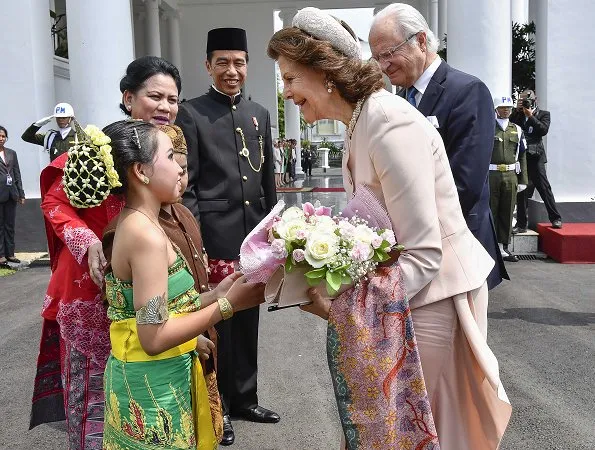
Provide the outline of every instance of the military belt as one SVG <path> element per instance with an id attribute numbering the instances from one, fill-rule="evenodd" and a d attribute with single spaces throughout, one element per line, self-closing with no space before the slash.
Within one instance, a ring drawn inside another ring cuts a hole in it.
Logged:
<path id="1" fill-rule="evenodd" d="M 515 171 L 516 167 L 516 164 L 490 164 L 489 166 L 489 170 L 492 171 L 501 171 L 499 172 Z"/>

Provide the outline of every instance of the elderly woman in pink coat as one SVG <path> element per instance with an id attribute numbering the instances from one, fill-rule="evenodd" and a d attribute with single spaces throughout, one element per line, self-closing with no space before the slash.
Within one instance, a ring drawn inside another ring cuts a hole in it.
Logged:
<path id="1" fill-rule="evenodd" d="M 398 260 L 410 306 L 425 384 L 441 448 L 448 450 L 497 449 L 510 417 L 511 408 L 499 378 L 498 362 L 486 343 L 488 293 L 486 280 L 494 262 L 468 229 L 460 208 L 457 192 L 443 143 L 439 134 L 429 121 L 405 100 L 384 90 L 381 71 L 375 60 L 362 61 L 359 46 L 350 29 L 329 15 L 315 8 L 304 8 L 295 16 L 293 26 L 279 31 L 270 40 L 267 54 L 278 62 L 284 84 L 284 97 L 298 105 L 306 121 L 311 123 L 321 119 L 341 120 L 347 127 L 343 165 L 344 186 L 349 198 L 360 185 L 366 185 L 388 211 L 397 241 L 405 247 Z M 302 308 L 327 319 L 333 303 L 312 291 L 312 304 Z"/>

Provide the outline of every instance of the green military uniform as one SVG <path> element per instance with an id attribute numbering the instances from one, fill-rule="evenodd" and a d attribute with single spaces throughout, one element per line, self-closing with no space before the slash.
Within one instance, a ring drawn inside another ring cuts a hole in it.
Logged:
<path id="1" fill-rule="evenodd" d="M 22 135 L 22 139 L 27 142 L 38 145 L 43 146 L 45 150 L 49 152 L 50 157 L 50 161 L 52 161 L 62 154 L 68 151 L 71 141 L 73 141 L 75 137 L 75 131 L 73 127 L 63 140 L 60 131 L 54 130 L 50 130 L 46 133 L 38 133 L 38 129 L 42 128 L 33 124 L 29 127 L 28 127 Z"/>
<path id="2" fill-rule="evenodd" d="M 521 128 L 509 121 L 504 131 L 497 122 L 495 129 L 495 136 L 489 174 L 490 196 L 490 205 L 496 228 L 497 241 L 507 247 L 511 237 L 513 213 L 516 201 L 517 185 L 522 184 L 527 185 L 528 181 L 524 139 Z"/>

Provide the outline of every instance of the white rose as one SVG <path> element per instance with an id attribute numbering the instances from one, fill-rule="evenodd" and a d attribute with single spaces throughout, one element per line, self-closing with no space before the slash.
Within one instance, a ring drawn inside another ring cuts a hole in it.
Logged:
<path id="1" fill-rule="evenodd" d="M 310 233 L 305 246 L 305 259 L 313 268 L 320 268 L 333 259 L 339 248 L 339 237 L 332 232 L 325 231 L 321 232 L 317 230 Z"/>
<path id="2" fill-rule="evenodd" d="M 295 206 L 293 206 L 285 210 L 281 216 L 282 221 L 289 221 L 295 219 L 305 219 L 305 215 L 301 209 Z"/>
<path id="3" fill-rule="evenodd" d="M 382 233 L 381 237 L 385 240 L 392 246 L 394 246 L 396 243 L 396 239 L 393 231 L 391 230 L 386 230 Z"/>
<path id="4" fill-rule="evenodd" d="M 354 233 L 354 237 L 356 241 L 360 241 L 368 244 L 372 244 L 372 242 L 377 235 L 371 228 L 366 225 L 361 224 L 356 226 Z"/>
<path id="5" fill-rule="evenodd" d="M 314 216 L 310 218 L 310 221 L 313 225 L 316 231 L 323 232 L 334 232 L 337 227 L 337 225 L 331 217 L 327 216 Z"/>
<path id="6" fill-rule="evenodd" d="M 303 218 L 295 218 L 288 221 L 284 221 L 280 222 L 276 225 L 276 231 L 281 238 L 285 240 L 290 242 L 302 239 L 305 234 L 307 235 L 308 230 L 309 226 L 308 225 Z"/>

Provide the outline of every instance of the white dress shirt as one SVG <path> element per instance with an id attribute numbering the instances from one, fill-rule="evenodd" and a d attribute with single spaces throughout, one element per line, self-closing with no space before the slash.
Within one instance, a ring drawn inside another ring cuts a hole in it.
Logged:
<path id="1" fill-rule="evenodd" d="M 419 78 L 413 85 L 418 91 L 415 96 L 416 105 L 419 106 L 421 99 L 427 88 L 431 79 L 435 73 L 442 61 L 440 57 L 437 54 L 434 60 L 422 74 Z"/>

